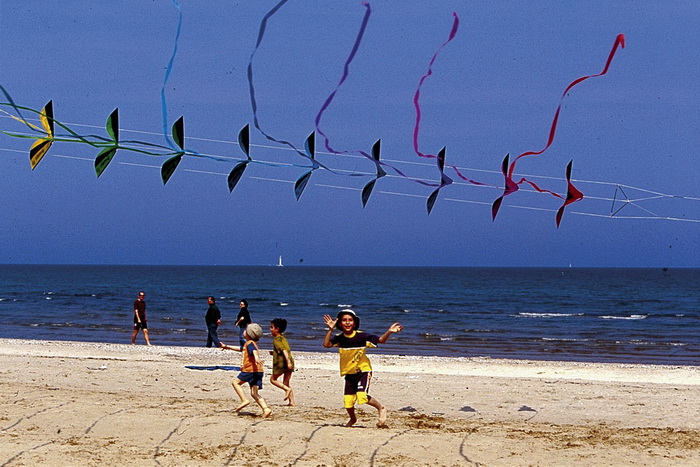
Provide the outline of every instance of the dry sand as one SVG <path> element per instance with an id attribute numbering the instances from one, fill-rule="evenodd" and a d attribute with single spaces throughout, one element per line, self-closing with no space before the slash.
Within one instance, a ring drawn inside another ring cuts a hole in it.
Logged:
<path id="1" fill-rule="evenodd" d="M 216 349 L 83 343 L 27 341 L 0 339 L 0 465 L 296 465 L 301 466 L 434 465 L 700 465 L 700 366 L 592 364 L 460 358 L 370 356 L 375 370 L 370 393 L 389 408 L 388 428 L 376 428 L 376 410 L 365 406 L 358 410 L 359 422 L 353 429 L 344 427 L 347 417 L 342 405 L 342 385 L 336 352 L 294 353 L 298 369 L 292 379 L 298 406 L 284 407 L 283 392 L 266 382 L 261 393 L 274 411 L 270 419 L 262 419 L 255 403 L 236 415 L 237 400 L 230 383 L 237 371 L 185 369 L 185 365 L 239 365 L 240 354 Z"/>

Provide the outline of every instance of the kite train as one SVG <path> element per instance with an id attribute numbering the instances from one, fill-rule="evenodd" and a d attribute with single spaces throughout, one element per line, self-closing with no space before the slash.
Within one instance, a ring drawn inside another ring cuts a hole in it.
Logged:
<path id="1" fill-rule="evenodd" d="M 351 177 L 368 176 L 364 174 L 343 174 L 316 159 L 316 138 L 320 139 L 322 145 L 330 154 L 341 155 L 355 154 L 364 157 L 373 167 L 373 176 L 361 190 L 362 206 L 366 206 L 377 183 L 389 173 L 431 189 L 426 206 L 428 214 L 433 210 L 441 190 L 448 188 L 454 181 L 445 171 L 450 170 L 460 179 L 470 184 L 484 186 L 488 184 L 467 177 L 455 166 L 446 163 L 447 148 L 443 147 L 437 154 L 421 153 L 419 142 L 421 119 L 421 92 L 423 84 L 433 73 L 433 66 L 441 52 L 457 35 L 460 22 L 457 14 L 453 12 L 453 20 L 448 37 L 437 49 L 428 64 L 427 71 L 420 77 L 413 99 L 415 122 L 412 136 L 413 150 L 420 159 L 435 159 L 438 171 L 435 182 L 411 178 L 396 167 L 381 160 L 381 140 L 377 140 L 368 150 L 341 150 L 333 146 L 327 130 L 322 129 L 322 118 L 349 77 L 352 63 L 359 51 L 372 13 L 370 4 L 363 1 L 364 14 L 338 83 L 323 103 L 314 120 L 314 130 L 305 141 L 302 150 L 287 140 L 268 134 L 261 125 L 254 78 L 254 58 L 264 39 L 268 22 L 289 0 L 280 0 L 261 20 L 255 45 L 248 61 L 246 71 L 253 126 L 266 139 L 274 144 L 288 147 L 303 159 L 303 163 L 290 164 L 305 170 L 294 184 L 294 196 L 299 201 L 315 170 L 324 170 L 337 175 Z M 231 159 L 201 154 L 186 145 L 184 116 L 180 116 L 168 130 L 168 115 L 165 89 L 172 72 L 179 41 L 183 15 L 177 0 L 171 0 L 178 11 L 178 23 L 173 51 L 166 69 L 161 94 L 164 144 L 121 139 L 119 132 L 119 109 L 115 108 L 105 122 L 106 135 L 80 134 L 55 117 L 53 101 L 49 101 L 40 111 L 16 104 L 6 89 L 0 86 L 6 102 L 0 102 L 0 111 L 26 126 L 30 133 L 0 131 L 8 136 L 33 140 L 29 152 L 30 166 L 33 171 L 55 143 L 75 143 L 91 145 L 96 151 L 94 166 L 96 176 L 100 178 L 120 150 L 147 156 L 164 158 L 160 171 L 163 185 L 171 179 L 183 158 L 188 157 L 204 158 L 229 164 Z M 618 49 L 625 46 L 624 35 L 618 34 L 603 69 L 600 73 L 580 77 L 571 82 L 562 93 L 552 121 L 546 145 L 538 151 L 527 151 L 510 160 L 510 155 L 506 155 L 501 165 L 504 182 L 503 193 L 492 203 L 491 212 L 494 221 L 505 198 L 519 190 L 522 184 L 526 183 L 540 193 L 546 193 L 563 201 L 556 214 L 555 223 L 559 227 L 566 207 L 583 199 L 584 195 L 571 181 L 572 161 L 565 167 L 567 190 L 565 196 L 542 188 L 526 178 L 514 179 L 516 164 L 523 158 L 542 154 L 553 144 L 564 98 L 576 85 L 591 78 L 600 77 L 607 73 Z M 251 157 L 250 126 L 246 123 L 238 133 L 238 143 L 242 156 L 231 169 L 227 178 L 228 189 L 232 192 L 252 164 L 275 165 Z M 29 122 L 38 118 L 41 127 Z M 25 114 L 33 114 L 32 118 L 25 118 Z"/>

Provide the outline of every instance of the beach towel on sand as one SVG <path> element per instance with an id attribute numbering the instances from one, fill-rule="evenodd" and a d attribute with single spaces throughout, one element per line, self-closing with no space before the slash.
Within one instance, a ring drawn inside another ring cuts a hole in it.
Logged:
<path id="1" fill-rule="evenodd" d="M 219 365 L 207 366 L 189 365 L 185 365 L 185 368 L 189 369 L 198 370 L 210 370 L 208 371 L 216 370 L 235 371 L 239 371 L 242 369 L 237 366 L 223 366 Z"/>

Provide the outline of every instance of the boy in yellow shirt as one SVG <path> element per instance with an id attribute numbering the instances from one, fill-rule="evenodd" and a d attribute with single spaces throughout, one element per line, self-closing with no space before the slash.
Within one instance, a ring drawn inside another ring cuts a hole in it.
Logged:
<path id="1" fill-rule="evenodd" d="M 357 421 L 354 407 L 355 403 L 362 404 L 366 403 L 378 410 L 378 427 L 386 427 L 387 409 L 368 394 L 372 373 L 372 368 L 369 360 L 365 353 L 366 348 L 373 347 L 386 342 L 391 334 L 402 331 L 403 327 L 400 323 L 393 323 L 386 332 L 380 336 L 373 335 L 359 330 L 360 321 L 356 314 L 351 309 L 343 309 L 334 320 L 330 315 L 324 315 L 324 322 L 328 328 L 323 344 L 325 348 L 338 347 L 340 354 L 340 372 L 345 378 L 344 405 L 350 418 L 346 426 L 353 426 Z M 335 328 L 343 332 L 333 336 L 332 333 Z"/>

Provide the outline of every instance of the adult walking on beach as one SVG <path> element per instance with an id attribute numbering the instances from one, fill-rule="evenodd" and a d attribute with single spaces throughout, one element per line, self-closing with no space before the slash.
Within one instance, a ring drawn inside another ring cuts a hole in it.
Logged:
<path id="1" fill-rule="evenodd" d="M 149 338 L 146 316 L 146 304 L 144 300 L 145 295 L 144 291 L 140 291 L 136 300 L 134 303 L 134 329 L 132 335 L 131 344 L 135 345 L 135 340 L 139 330 L 143 330 L 144 339 L 147 345 L 151 346 Z"/>
<path id="2" fill-rule="evenodd" d="M 246 342 L 244 335 L 246 328 L 251 322 L 250 314 L 248 308 L 248 304 L 246 300 L 242 299 L 239 304 L 240 310 L 237 316 L 237 321 L 236 319 L 235 325 L 239 327 L 239 344 L 242 349 Z"/>
<path id="3" fill-rule="evenodd" d="M 221 313 L 215 302 L 215 298 L 212 296 L 208 296 L 208 303 L 209 306 L 205 316 L 205 320 L 208 332 L 206 347 L 212 347 L 212 342 L 216 348 L 220 348 L 220 343 L 217 330 L 221 323 Z"/>

